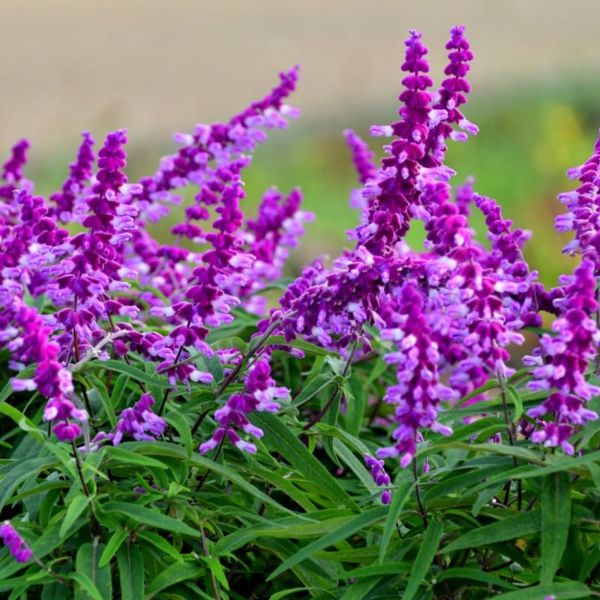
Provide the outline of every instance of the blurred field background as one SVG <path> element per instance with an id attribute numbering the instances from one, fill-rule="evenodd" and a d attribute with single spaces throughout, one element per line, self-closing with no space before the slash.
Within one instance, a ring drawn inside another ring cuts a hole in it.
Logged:
<path id="1" fill-rule="evenodd" d="M 356 223 L 356 215 L 348 206 L 348 197 L 356 179 L 340 132 L 349 126 L 366 135 L 369 124 L 389 122 L 396 116 L 404 38 L 409 28 L 421 29 L 430 51 L 433 78 L 438 82 L 445 62 L 444 47 L 450 26 L 465 23 L 476 58 L 470 78 L 474 88 L 465 114 L 482 128 L 480 135 L 465 145 L 453 144 L 448 163 L 459 172 L 457 181 L 474 174 L 479 192 L 498 198 L 509 218 L 535 233 L 527 254 L 548 284 L 553 285 L 558 273 L 571 269 L 571 260 L 560 256 L 563 240 L 552 229 L 553 218 L 561 209 L 555 193 L 572 188 L 563 171 L 589 156 L 600 120 L 600 48 L 597 43 L 600 5 L 596 0 L 505 0 L 496 3 L 473 0 L 371 0 L 217 0 L 0 0 L 0 145 L 5 155 L 14 141 L 26 135 L 33 143 L 27 176 L 36 180 L 37 191 L 45 194 L 58 189 L 76 150 L 81 130 L 90 129 L 98 142 L 108 130 L 127 126 L 130 136 L 130 180 L 154 170 L 158 157 L 173 150 L 170 137 L 173 131 L 190 131 L 195 123 L 223 120 L 272 88 L 278 71 L 300 62 L 302 66 L 301 87 L 291 103 L 302 108 L 303 119 L 259 149 L 247 179 L 248 205 L 254 207 L 265 189 L 274 184 L 285 190 L 299 184 L 305 194 L 305 207 L 318 215 L 294 260 L 297 265 L 321 254 L 335 255 L 345 243 L 345 231 Z"/>

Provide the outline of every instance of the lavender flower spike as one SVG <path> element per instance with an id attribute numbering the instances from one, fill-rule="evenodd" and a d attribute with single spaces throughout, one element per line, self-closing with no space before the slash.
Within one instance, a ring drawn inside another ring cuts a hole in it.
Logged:
<path id="1" fill-rule="evenodd" d="M 378 458 L 400 456 L 400 462 L 403 469 L 410 464 L 416 453 L 416 443 L 420 428 L 426 428 L 443 435 L 451 435 L 451 429 L 437 421 L 437 411 L 440 400 L 451 400 L 454 396 L 453 391 L 439 383 L 437 366 L 439 359 L 437 345 L 432 339 L 432 334 L 424 313 L 424 299 L 415 282 L 409 280 L 398 292 L 398 312 L 389 318 L 387 327 L 380 332 L 382 339 L 394 341 L 397 351 L 385 355 L 385 362 L 398 365 L 397 379 L 398 384 L 388 388 L 384 401 L 396 406 L 395 417 L 398 425 L 393 434 L 395 445 L 377 451 Z"/>
<path id="2" fill-rule="evenodd" d="M 376 484 L 381 487 L 387 487 L 381 494 L 381 502 L 385 505 L 390 504 L 391 500 L 391 492 L 388 486 L 390 485 L 391 480 L 384 466 L 384 460 L 379 460 L 367 454 L 364 457 L 365 465 L 371 470 L 371 474 Z"/>
<path id="3" fill-rule="evenodd" d="M 568 454 L 574 454 L 574 448 L 568 441 L 576 426 L 598 418 L 597 414 L 585 406 L 592 396 L 600 394 L 600 389 L 586 381 L 585 374 L 589 362 L 596 354 L 600 340 L 600 334 L 591 314 L 599 309 L 595 296 L 596 281 L 594 275 L 594 262 L 585 259 L 572 276 L 565 279 L 568 284 L 564 298 L 558 302 L 562 311 L 561 316 L 552 325 L 555 336 L 543 335 L 540 341 L 540 347 L 534 355 L 525 359 L 526 364 L 537 367 L 532 371 L 534 378 L 528 385 L 531 390 L 553 390 L 542 404 L 528 411 L 529 416 L 535 418 L 550 414 L 551 420 L 544 423 L 544 428 L 532 434 L 532 440 L 550 447 L 560 446 Z"/>
<path id="4" fill-rule="evenodd" d="M 377 170 L 374 160 L 374 154 L 369 148 L 366 142 L 359 137 L 354 131 L 348 129 L 344 131 L 344 135 L 351 152 L 353 161 L 360 183 L 365 184 L 376 176 Z"/>
<path id="5" fill-rule="evenodd" d="M 6 520 L 0 527 L 0 537 L 3 543 L 17 562 L 22 563 L 28 562 L 32 557 L 32 551 L 28 545 L 8 520 Z"/>
<path id="6" fill-rule="evenodd" d="M 600 209 L 599 205 L 600 187 L 600 133 L 595 145 L 593 155 L 582 165 L 568 170 L 567 175 L 572 179 L 579 179 L 581 185 L 575 190 L 561 194 L 557 197 L 567 207 L 568 212 L 557 217 L 555 221 L 555 228 L 561 232 L 571 231 L 575 232 L 575 238 L 562 250 L 568 254 L 581 254 L 593 262 L 596 276 L 600 273 Z"/>
<path id="7" fill-rule="evenodd" d="M 151 410 L 154 400 L 151 394 L 145 392 L 133 407 L 123 410 L 118 421 L 116 431 L 112 440 L 113 445 L 117 446 L 121 441 L 124 435 L 126 434 L 139 441 L 151 441 L 162 435 L 166 425 L 165 421 Z"/>

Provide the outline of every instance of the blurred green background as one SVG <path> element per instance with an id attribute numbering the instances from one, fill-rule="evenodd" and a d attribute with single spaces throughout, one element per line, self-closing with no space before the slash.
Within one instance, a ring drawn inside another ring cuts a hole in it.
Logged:
<path id="1" fill-rule="evenodd" d="M 573 260 L 560 255 L 565 240 L 552 230 L 553 217 L 562 210 L 555 194 L 573 187 L 564 174 L 566 168 L 582 163 L 590 153 L 600 121 L 600 54 L 594 48 L 600 5 L 594 0 L 518 0 L 490 3 L 471 0 L 407 2 L 403 0 L 264 1 L 259 2 L 183 0 L 168 3 L 157 0 L 52 0 L 1 0 L 0 9 L 0 145 L 7 150 L 20 136 L 28 136 L 33 144 L 28 176 L 36 181 L 37 191 L 46 194 L 58 188 L 77 147 L 79 130 L 91 129 L 98 142 L 107 130 L 124 126 L 130 130 L 130 180 L 154 170 L 158 157 L 171 151 L 170 132 L 191 130 L 195 122 L 225 119 L 274 85 L 277 71 L 299 62 L 303 69 L 299 92 L 291 103 L 301 107 L 304 117 L 285 132 L 277 132 L 258 151 L 247 178 L 248 210 L 251 214 L 263 191 L 273 184 L 285 191 L 298 184 L 305 193 L 305 208 L 317 214 L 293 260 L 295 267 L 319 255 L 335 255 L 346 242 L 345 231 L 355 225 L 358 216 L 347 204 L 356 177 L 341 132 L 349 126 L 365 136 L 369 125 L 395 119 L 404 39 L 408 28 L 420 28 L 431 51 L 432 75 L 438 83 L 445 60 L 446 31 L 457 22 L 466 24 L 476 58 L 470 78 L 474 87 L 465 114 L 480 126 L 480 135 L 465 144 L 451 144 L 447 162 L 458 172 L 457 183 L 474 174 L 478 192 L 495 197 L 515 223 L 535 233 L 526 254 L 545 282 L 553 286 L 558 273 L 571 270 Z M 381 140 L 374 139 L 371 147 L 377 151 Z"/>

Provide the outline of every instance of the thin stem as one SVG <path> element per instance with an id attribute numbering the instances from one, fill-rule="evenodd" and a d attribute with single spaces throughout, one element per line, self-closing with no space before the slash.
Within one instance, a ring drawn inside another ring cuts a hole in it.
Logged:
<path id="1" fill-rule="evenodd" d="M 89 397 L 87 393 L 87 390 L 83 384 L 81 384 L 81 393 L 84 400 L 85 405 L 89 415 L 92 416 L 92 412 L 91 403 Z"/>
<path id="2" fill-rule="evenodd" d="M 336 386 L 327 402 L 319 412 L 303 427 L 303 431 L 307 431 L 320 421 L 330 408 L 336 399 L 339 393 L 341 393 L 341 386 Z M 341 375 L 345 379 L 349 371 L 350 367 L 358 346 L 358 342 L 355 340 Z"/>
<path id="3" fill-rule="evenodd" d="M 121 332 L 117 332 L 114 323 L 112 319 L 112 315 L 108 314 L 108 320 L 112 331 L 114 336 L 116 336 Z M 144 385 L 140 380 L 135 380 L 137 384 L 141 389 L 144 394 L 146 390 Z M 127 352 L 122 356 L 126 364 L 129 365 L 131 364 L 128 356 Z M 112 338 L 115 339 L 115 337 Z"/>
<path id="4" fill-rule="evenodd" d="M 224 444 L 226 438 L 229 425 L 226 425 L 223 435 L 220 441 L 214 456 L 212 460 L 216 461 L 219 456 Z M 206 473 L 202 477 L 199 481 L 196 488 L 196 492 L 200 491 L 200 490 L 209 476 L 210 470 L 207 469 Z"/>
<path id="5" fill-rule="evenodd" d="M 90 360 L 98 355 L 99 351 L 105 346 L 115 340 L 128 334 L 129 332 L 125 330 L 121 331 L 115 331 L 109 334 L 100 341 L 97 345 L 90 349 L 88 353 L 77 362 L 72 365 L 70 370 L 74 372 L 80 370 L 82 366 Z M 127 361 L 127 357 L 124 357 Z"/>
<path id="6" fill-rule="evenodd" d="M 173 388 L 168 388 L 165 392 L 160 406 L 157 412 L 158 415 L 161 416 L 165 407 L 166 402 Z M 185 347 L 185 344 L 182 344 L 179 348 L 178 352 L 175 358 L 174 363 L 178 362 Z M 191 319 L 187 322 L 186 328 L 189 328 L 191 324 Z"/>
<path id="7" fill-rule="evenodd" d="M 85 495 L 90 501 L 90 527 L 94 535 L 99 536 L 100 534 L 100 528 L 95 516 L 91 501 L 92 497 L 84 477 L 80 457 L 74 440 L 72 440 L 71 444 L 78 474 L 83 491 Z"/>
<path id="8" fill-rule="evenodd" d="M 200 413 L 200 414 L 194 423 L 191 429 L 191 431 L 192 435 L 196 435 L 195 434 L 201 425 L 206 416 L 210 413 L 210 409 Z"/>
<path id="9" fill-rule="evenodd" d="M 80 481 L 85 495 L 90 499 L 90 492 L 86 482 L 83 475 L 83 472 L 78 450 L 75 444 L 74 440 L 72 440 L 71 443 L 75 460 L 77 470 Z"/>
<path id="10" fill-rule="evenodd" d="M 224 392 L 233 380 L 238 376 L 241 371 L 247 364 L 258 352 L 266 341 L 281 323 L 284 317 L 272 323 L 263 334 L 254 347 L 250 349 L 246 355 L 221 383 L 215 394 L 217 398 Z"/>
<path id="11" fill-rule="evenodd" d="M 515 444 L 515 428 L 510 418 L 506 388 L 506 383 L 503 374 L 497 371 L 497 378 L 499 382 L 504 418 L 506 424 L 509 443 L 512 448 Z M 522 505 L 522 483 L 519 478 L 517 481 L 517 507 L 519 511 L 521 511 Z M 510 479 L 506 485 L 504 504 L 508 505 L 511 483 Z M 517 459 L 513 455 L 512 459 L 514 467 L 517 467 L 518 463 Z"/>
<path id="12" fill-rule="evenodd" d="M 33 556 L 33 561 L 52 577 L 62 584 L 68 586 L 72 586 L 73 582 L 67 580 L 63 577 L 52 570 L 50 566 L 47 565 L 41 560 L 34 555 Z"/>
<path id="13" fill-rule="evenodd" d="M 415 486 L 416 498 L 419 509 L 423 522 L 425 530 L 428 526 L 428 520 L 427 515 L 421 496 L 420 487 L 418 481 L 417 461 L 414 458 L 412 462 L 413 473 L 415 481 Z"/>
<path id="14" fill-rule="evenodd" d="M 221 600 L 220 588 L 219 587 L 214 574 L 213 571 L 209 568 L 211 583 L 213 588 L 215 600 Z M 207 544 L 203 528 L 200 526 L 200 531 L 202 543 L 203 552 L 207 559 L 209 559 L 210 555 Z"/>

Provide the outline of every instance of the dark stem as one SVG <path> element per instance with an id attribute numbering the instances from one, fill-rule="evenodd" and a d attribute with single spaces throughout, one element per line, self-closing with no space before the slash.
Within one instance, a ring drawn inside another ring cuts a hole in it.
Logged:
<path id="1" fill-rule="evenodd" d="M 192 435 L 196 435 L 195 434 L 201 425 L 206 416 L 210 413 L 210 409 L 200 413 L 200 414 L 194 423 L 191 429 L 191 431 Z"/>
<path id="2" fill-rule="evenodd" d="M 72 448 L 78 474 L 83 491 L 85 495 L 90 501 L 90 526 L 94 535 L 100 535 L 100 531 L 98 523 L 95 517 L 91 502 L 91 494 L 84 477 L 80 457 L 74 439 L 71 443 Z"/>
<path id="3" fill-rule="evenodd" d="M 221 600 L 220 590 L 213 571 L 209 568 L 210 574 L 211 584 L 213 588 L 215 600 Z M 207 559 L 209 559 L 210 555 L 203 528 L 200 526 L 200 533 L 202 542 L 202 546 L 203 552 Z"/>
<path id="4" fill-rule="evenodd" d="M 84 400 L 84 403 L 90 417 L 93 415 L 91 405 L 88 394 L 87 395 L 87 390 L 83 384 L 81 384 L 81 393 Z"/>
<path id="5" fill-rule="evenodd" d="M 157 412 L 158 415 L 161 416 L 165 407 L 166 402 L 173 388 L 168 388 L 165 392 L 158 411 Z M 174 361 L 174 364 L 178 362 L 185 347 L 185 344 L 182 344 L 179 349 Z M 191 323 L 191 319 L 187 322 L 186 328 L 189 328 Z"/>
<path id="6" fill-rule="evenodd" d="M 303 427 L 303 431 L 307 431 L 310 429 L 322 419 L 328 411 L 336 399 L 339 393 L 341 393 L 341 386 L 337 385 L 331 394 L 329 399 L 320 411 Z M 349 371 L 350 367 L 358 346 L 358 342 L 355 340 L 341 375 L 345 379 Z"/>
<path id="7" fill-rule="evenodd" d="M 281 319 L 271 324 L 264 333 L 253 348 L 250 349 L 246 355 L 221 383 L 215 394 L 217 398 L 225 391 L 230 384 L 239 374 L 248 363 L 258 352 L 266 341 L 274 331 L 281 323 L 282 319 Z"/>
<path id="8" fill-rule="evenodd" d="M 80 481 L 85 494 L 89 499 L 90 495 L 89 489 L 85 481 L 83 474 L 82 467 L 78 451 L 75 444 L 74 440 L 72 440 L 71 443 L 74 455 L 77 470 Z"/>
<path id="9" fill-rule="evenodd" d="M 216 461 L 219 456 L 222 449 L 227 435 L 228 425 L 227 425 L 223 434 L 223 436 L 218 446 L 214 456 L 212 460 Z M 210 471 L 208 468 L 206 472 L 200 479 L 196 488 L 196 492 L 200 491 L 200 490 L 209 476 Z"/>
<path id="10" fill-rule="evenodd" d="M 514 423 L 511 422 L 506 391 L 506 383 L 503 376 L 500 372 L 497 372 L 497 377 L 500 385 L 500 389 L 504 418 L 507 429 L 507 434 L 511 448 L 515 446 L 515 432 Z M 517 507 L 519 511 L 521 511 L 522 505 L 522 483 L 519 478 L 517 481 Z M 508 505 L 511 484 L 510 480 L 506 484 L 504 504 Z M 514 467 L 518 467 L 518 460 L 513 455 L 512 459 Z"/>
<path id="11" fill-rule="evenodd" d="M 112 319 L 112 315 L 108 314 L 108 319 L 111 329 L 112 333 L 117 333 L 114 323 Z M 146 391 L 143 382 L 139 381 L 140 380 L 135 380 L 137 384 L 141 389 L 143 393 Z M 125 353 L 122 358 L 128 366 L 129 365 L 131 364 L 127 353 Z"/>
<path id="12" fill-rule="evenodd" d="M 415 486 L 416 498 L 419 509 L 423 522 L 425 530 L 428 526 L 428 520 L 427 515 L 421 496 L 420 487 L 418 481 L 417 463 L 416 459 L 413 459 L 412 464 L 413 469 L 413 473 L 415 480 Z"/>

